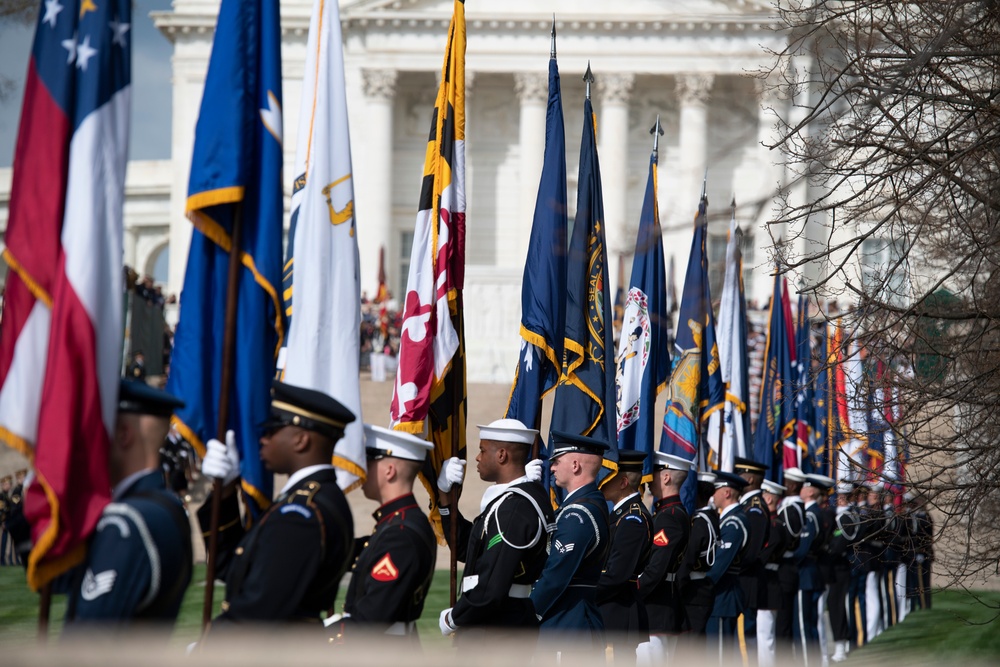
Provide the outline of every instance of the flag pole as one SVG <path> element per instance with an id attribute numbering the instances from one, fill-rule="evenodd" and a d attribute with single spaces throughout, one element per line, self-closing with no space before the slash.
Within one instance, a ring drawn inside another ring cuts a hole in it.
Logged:
<path id="1" fill-rule="evenodd" d="M 51 581 L 43 586 L 40 592 L 38 626 L 38 640 L 40 644 L 46 644 L 48 638 L 52 591 L 52 585 Z"/>
<path id="2" fill-rule="evenodd" d="M 449 542 L 450 546 L 449 569 L 450 593 L 449 591 L 450 606 L 454 607 L 457 601 L 457 550 L 458 544 L 457 521 L 458 504 L 461 494 L 462 484 L 455 484 L 449 493 L 450 497 L 449 502 L 452 509 L 455 513 L 449 523 Z M 463 398 L 460 385 L 462 381 L 459 376 L 464 377 L 464 358 L 461 374 L 454 372 L 455 366 L 449 374 L 455 376 L 451 378 L 453 397 L 451 439 L 451 452 L 453 456 L 459 452 L 460 438 L 459 426 L 465 427 L 464 420 L 459 419 Z M 464 357 L 464 308 L 463 291 L 460 287 L 456 292 L 456 311 L 461 324 L 462 336 L 459 351 Z"/>
<path id="3" fill-rule="evenodd" d="M 237 202 L 234 208 L 228 271 L 225 322 L 223 342 L 217 429 L 217 439 L 224 443 L 226 438 L 233 359 L 236 318 L 238 301 L 238 290 L 241 264 L 240 256 L 242 204 Z M 207 631 L 212 617 L 215 573 L 221 502 L 223 487 L 222 478 L 213 478 L 209 539 L 206 557 L 206 580 L 202 620 L 203 635 Z"/>

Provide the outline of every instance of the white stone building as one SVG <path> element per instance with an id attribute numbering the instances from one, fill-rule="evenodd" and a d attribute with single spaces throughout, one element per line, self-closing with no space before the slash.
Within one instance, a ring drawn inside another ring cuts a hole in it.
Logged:
<path id="1" fill-rule="evenodd" d="M 650 129 L 658 113 L 666 133 L 660 143 L 659 199 L 666 255 L 675 259 L 678 290 L 682 284 L 691 238 L 691 225 L 706 168 L 712 217 L 709 251 L 720 272 L 731 196 L 741 204 L 739 219 L 747 233 L 745 255 L 747 298 L 764 304 L 771 290 L 766 267 L 771 239 L 760 223 L 771 213 L 773 192 L 785 176 L 778 158 L 760 144 L 774 132 L 770 107 L 785 114 L 781 101 L 763 99 L 753 74 L 767 59 L 765 48 L 779 50 L 784 38 L 775 28 L 769 3 L 752 0 L 505 0 L 467 2 L 467 154 L 468 216 L 466 308 L 470 381 L 510 382 L 518 343 L 521 278 L 542 160 L 550 25 L 555 13 L 567 135 L 570 214 L 572 220 L 584 91 L 582 75 L 590 61 L 597 81 L 593 97 L 597 116 L 612 290 L 617 286 L 618 256 L 632 254 L 651 148 Z M 396 295 L 403 292 L 430 116 L 453 0 L 341 0 L 363 291 L 376 292 L 379 249 L 385 247 L 389 287 Z M 218 8 L 218 0 L 174 0 L 172 11 L 154 14 L 155 25 L 173 42 L 172 155 L 166 161 L 132 161 L 127 178 L 125 261 L 143 273 L 156 274 L 169 294 L 180 292 L 191 231 L 184 209 L 194 132 Z M 291 190 L 293 157 L 311 0 L 282 0 L 286 217 Z M 0 171 L 0 228 L 6 227 L 10 169 Z"/>

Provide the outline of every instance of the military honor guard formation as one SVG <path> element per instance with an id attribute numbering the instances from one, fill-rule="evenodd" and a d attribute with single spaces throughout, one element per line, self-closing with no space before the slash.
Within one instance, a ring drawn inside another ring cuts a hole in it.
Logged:
<path id="1" fill-rule="evenodd" d="M 316 1 L 310 30 L 288 244 L 282 258 L 280 19 L 277 0 L 222 0 L 196 137 L 187 211 L 194 227 L 169 378 L 163 390 L 122 374 L 121 212 L 130 83 L 130 3 L 123 0 L 46 1 L 39 18 L 18 142 L 6 255 L 10 268 L 0 334 L 0 437 L 31 460 L 31 470 L 0 481 L 0 559 L 25 566 L 28 585 L 42 593 L 42 615 L 52 592 L 68 595 L 65 634 L 77 638 L 144 625 L 172 626 L 192 579 L 193 548 L 188 512 L 164 473 L 163 443 L 183 439 L 193 447 L 213 491 L 196 512 L 206 544 L 208 578 L 226 582 L 222 601 L 205 585 L 205 644 L 267 623 L 315 629 L 316 641 L 345 646 L 376 633 L 390 645 L 419 646 L 416 620 L 431 614 L 461 653 L 499 641 L 519 660 L 588 649 L 619 664 L 662 665 L 695 650 L 712 664 L 773 666 L 781 656 L 809 666 L 838 662 L 916 609 L 929 607 L 933 525 L 921 499 L 905 487 L 906 441 L 893 398 L 893 366 L 852 346 L 849 319 L 817 318 L 801 297 L 794 323 L 786 280 L 776 270 L 758 416 L 751 415 L 746 311 L 735 214 L 718 314 L 713 311 L 705 254 L 708 199 L 700 199 L 676 327 L 665 272 L 656 196 L 659 125 L 657 118 L 632 273 L 617 325 L 611 308 L 600 174 L 588 67 L 575 219 L 569 226 L 565 142 L 555 29 L 551 33 L 548 116 L 543 168 L 523 281 L 521 349 L 507 407 L 479 429 L 476 473 L 487 486 L 474 519 L 458 509 L 467 467 L 463 289 L 465 241 L 465 3 L 455 1 L 420 189 L 395 383 L 385 427 L 362 420 L 358 363 L 360 287 L 357 245 L 364 218 L 355 220 L 338 3 Z M 447 609 L 425 609 L 441 543 L 450 547 L 453 596 Z M 355 526 L 347 498 L 358 491 L 379 504 L 371 526 Z M 659 392 L 667 392 L 666 413 L 654 415 Z M 543 405 L 552 405 L 548 430 L 541 432 Z M 413 494 L 418 483 L 430 491 L 428 504 Z"/>

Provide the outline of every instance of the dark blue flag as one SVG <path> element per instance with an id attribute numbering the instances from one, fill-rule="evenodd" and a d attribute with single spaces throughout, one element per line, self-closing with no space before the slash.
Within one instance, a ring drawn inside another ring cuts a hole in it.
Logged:
<path id="1" fill-rule="evenodd" d="M 566 310 L 562 375 L 555 392 L 551 429 L 598 438 L 608 443 L 610 448 L 605 459 L 606 472 L 617 468 L 617 436 L 615 427 L 613 345 L 602 191 L 595 132 L 595 119 L 591 102 L 587 98 L 584 109 L 584 123 L 581 147 L 576 214 L 567 263 Z"/>
<path id="2" fill-rule="evenodd" d="M 271 380 L 274 375 L 276 354 L 286 329 L 280 300 L 283 203 L 282 179 L 280 30 L 278 0 L 222 0 L 195 137 L 187 203 L 188 216 L 194 224 L 167 389 L 184 400 L 187 406 L 176 413 L 175 423 L 182 435 L 204 454 L 204 441 L 217 436 L 228 267 L 235 222 L 241 226 L 238 249 L 242 269 L 239 276 L 234 355 L 227 427 L 236 432 L 241 458 L 242 490 L 255 512 L 269 506 L 272 495 L 272 476 L 264 470 L 259 455 L 260 426 L 269 414 Z"/>
<path id="3" fill-rule="evenodd" d="M 521 345 L 515 377 L 506 413 L 507 418 L 517 419 L 530 428 L 540 428 L 542 397 L 556 386 L 561 372 L 565 321 L 567 209 L 567 180 L 565 154 L 565 132 L 557 61 L 554 57 L 549 60 L 549 93 L 546 122 L 546 136 L 543 165 L 522 283 Z"/>
<path id="4" fill-rule="evenodd" d="M 806 473 L 819 473 L 811 460 L 811 443 L 814 439 L 815 406 L 814 401 L 814 376 L 812 366 L 811 326 L 808 314 L 808 298 L 804 295 L 800 295 L 798 300 L 796 333 L 796 402 L 794 450 L 800 462 L 799 467 Z"/>
<path id="5" fill-rule="evenodd" d="M 786 446 L 784 442 L 786 434 L 795 437 L 792 428 L 795 418 L 793 381 L 787 324 L 783 307 L 782 276 L 775 272 L 774 287 L 770 305 L 770 313 L 760 405 L 761 410 L 754 436 L 754 459 L 768 467 L 767 478 L 773 481 L 781 481 Z"/>
<path id="6" fill-rule="evenodd" d="M 650 159 L 648 179 L 641 212 L 633 266 L 627 296 L 623 307 L 622 328 L 616 358 L 616 386 L 618 449 L 637 449 L 648 453 L 643 470 L 643 480 L 651 479 L 655 431 L 658 421 L 655 411 L 656 396 L 664 389 L 670 373 L 670 362 L 665 264 L 657 201 L 657 152 L 655 149 Z"/>
<path id="7" fill-rule="evenodd" d="M 704 447 L 700 446 L 704 431 L 704 423 L 713 412 L 723 409 L 725 398 L 709 283 L 706 247 L 707 225 L 707 199 L 702 195 L 694 225 L 694 231 L 682 295 L 675 341 L 675 363 L 668 386 L 667 403 L 660 446 L 660 451 L 696 461 L 699 470 L 706 470 Z M 689 511 L 693 513 L 697 484 L 696 475 L 691 473 L 682 488 L 681 499 Z"/>

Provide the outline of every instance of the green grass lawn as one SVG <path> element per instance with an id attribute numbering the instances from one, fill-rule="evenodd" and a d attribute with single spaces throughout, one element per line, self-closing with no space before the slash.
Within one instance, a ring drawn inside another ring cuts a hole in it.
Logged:
<path id="1" fill-rule="evenodd" d="M 0 646 L 30 644 L 37 641 L 39 596 L 26 586 L 24 569 L 20 567 L 0 567 Z M 185 645 L 199 639 L 204 599 L 205 566 L 201 564 L 195 566 L 192 582 L 185 596 L 172 640 L 176 644 Z M 447 642 L 441 635 L 438 626 L 439 611 L 448 606 L 449 596 L 448 574 L 446 570 L 437 570 L 425 606 L 425 612 L 417 624 L 424 645 L 443 644 Z M 66 607 L 66 596 L 56 595 L 53 600 L 50 616 L 50 637 L 59 636 Z M 217 584 L 213 598 L 216 615 L 224 595 L 224 588 Z M 345 584 L 340 590 L 337 601 L 338 609 L 342 604 L 346 589 Z"/>
<path id="2" fill-rule="evenodd" d="M 917 611 L 861 649 L 851 653 L 851 663 L 882 664 L 902 653 L 908 653 L 923 661 L 956 664 L 975 662 L 994 664 L 1000 663 L 1000 592 L 980 591 L 969 593 L 959 590 L 935 590 L 932 609 Z"/>
<path id="3" fill-rule="evenodd" d="M 892 628 L 867 646 L 851 653 L 850 664 L 882 664 L 904 653 L 912 654 L 927 662 L 954 664 L 973 662 L 998 665 L 1000 655 L 1000 592 L 967 592 L 956 590 L 937 590 L 934 595 L 934 609 L 914 612 L 903 623 Z M 37 638 L 38 596 L 26 587 L 23 568 L 0 567 L 0 646 L 32 644 Z M 199 638 L 204 590 L 204 565 L 195 568 L 194 578 L 185 598 L 173 638 L 175 644 L 185 645 Z M 448 606 L 448 571 L 438 570 L 425 605 L 425 611 L 418 624 L 422 641 L 427 646 L 448 645 L 448 640 L 441 638 L 437 621 L 440 610 Z M 50 632 L 54 637 L 60 632 L 65 608 L 65 597 L 55 595 L 52 607 Z M 216 611 L 222 600 L 223 590 L 217 586 L 214 598 Z M 340 605 L 347 587 L 342 586 L 338 600 Z"/>

